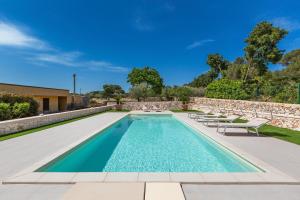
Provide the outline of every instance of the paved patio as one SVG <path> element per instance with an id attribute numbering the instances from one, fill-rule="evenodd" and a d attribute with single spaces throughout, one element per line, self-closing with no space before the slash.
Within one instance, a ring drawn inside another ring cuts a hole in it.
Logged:
<path id="1" fill-rule="evenodd" d="M 40 160 L 52 154 L 58 150 L 79 140 L 85 137 L 90 133 L 97 131 L 113 121 L 125 115 L 124 113 L 105 113 L 96 116 L 36 133 L 1 142 L 0 143 L 0 181 L 14 174 Z M 207 129 L 206 134 L 217 140 L 222 140 L 273 166 L 283 172 L 296 179 L 300 180 L 300 150 L 299 146 L 272 138 L 268 137 L 243 136 L 239 135 L 229 136 L 223 136 L 215 133 L 214 129 L 204 127 L 200 124 L 188 119 L 186 114 L 182 113 L 176 113 L 177 117 L 193 126 L 203 129 Z M 183 187 L 186 199 L 190 200 L 201 199 L 253 199 L 259 196 L 262 199 L 297 199 L 300 195 L 300 185 L 202 185 L 184 184 Z M 62 196 L 72 185 L 0 185 L 0 199 L 60 199 Z"/>

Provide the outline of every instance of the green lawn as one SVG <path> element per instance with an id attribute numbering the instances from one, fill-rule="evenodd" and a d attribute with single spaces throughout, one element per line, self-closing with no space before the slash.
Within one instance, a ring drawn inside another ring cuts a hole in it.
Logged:
<path id="1" fill-rule="evenodd" d="M 43 126 L 36 128 L 31 129 L 22 131 L 16 133 L 4 135 L 0 136 L 0 141 L 2 141 L 17 137 L 33 133 L 43 130 L 58 126 L 69 123 L 83 119 L 97 115 L 101 114 L 108 111 L 103 111 L 105 112 L 102 112 L 86 116 L 76 118 L 59 122 Z"/>
<path id="2" fill-rule="evenodd" d="M 200 112 L 202 111 L 196 110 L 187 110 L 177 109 L 173 109 L 169 111 L 176 112 Z"/>
<path id="3" fill-rule="evenodd" d="M 273 137 L 290 142 L 300 145 L 300 131 L 297 131 L 285 128 L 281 128 L 270 125 L 265 125 L 260 128 L 259 129 L 259 133 L 266 136 L 270 136 Z M 235 123 L 239 123 L 248 122 L 245 120 L 239 119 L 235 121 Z"/>

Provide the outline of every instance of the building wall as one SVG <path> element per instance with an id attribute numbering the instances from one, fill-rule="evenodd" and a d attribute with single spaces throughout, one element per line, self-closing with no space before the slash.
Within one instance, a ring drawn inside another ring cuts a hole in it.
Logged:
<path id="1" fill-rule="evenodd" d="M 51 113 L 55 112 L 64 111 L 67 109 L 67 99 L 69 95 L 69 91 L 60 89 L 48 88 L 36 87 L 28 86 L 5 84 L 0 83 L 0 92 L 12 93 L 17 95 L 28 96 L 32 97 L 37 101 L 39 105 L 38 110 L 39 113 L 43 113 L 43 98 L 49 98 L 49 112 Z M 59 100 L 60 97 L 60 102 Z"/>
<path id="2" fill-rule="evenodd" d="M 84 97 L 80 95 L 76 94 L 74 100 L 75 106 L 78 107 L 86 107 L 88 106 L 86 102 L 84 101 Z M 67 104 L 70 106 L 72 103 L 72 99 L 73 95 L 70 93 L 67 98 Z"/>
<path id="3" fill-rule="evenodd" d="M 57 96 L 34 96 L 33 98 L 37 101 L 39 105 L 38 110 L 39 113 L 43 113 L 43 98 L 49 98 L 49 111 L 50 113 L 57 112 L 59 111 L 58 98 Z"/>
<path id="4" fill-rule="evenodd" d="M 69 92 L 68 90 L 59 89 L 49 88 L 38 87 L 26 86 L 18 85 L 6 84 L 0 83 L 0 91 L 3 92 L 13 93 L 15 94 L 27 96 L 68 96 Z"/>

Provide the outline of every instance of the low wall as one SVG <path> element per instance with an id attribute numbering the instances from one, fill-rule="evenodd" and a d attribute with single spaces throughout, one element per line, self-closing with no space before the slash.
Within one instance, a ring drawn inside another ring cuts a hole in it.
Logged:
<path id="1" fill-rule="evenodd" d="M 300 105 L 296 104 L 273 103 L 271 102 L 261 102 L 238 100 L 226 100 L 222 99 L 200 98 L 195 97 L 189 105 L 191 109 L 201 110 L 201 107 L 208 107 L 215 112 L 219 112 L 227 114 L 234 114 L 242 116 L 246 119 L 250 119 L 256 117 L 265 118 L 270 120 L 269 124 L 271 124 L 280 127 L 295 129 L 300 129 Z"/>
<path id="2" fill-rule="evenodd" d="M 89 108 L 78 110 L 64 112 L 52 114 L 43 115 L 25 118 L 10 120 L 0 122 L 0 135 L 1 135 L 18 132 L 20 131 L 38 127 L 45 125 L 54 123 L 75 118 L 89 115 L 97 113 L 108 110 L 113 108 L 113 106 L 103 106 L 101 107 L 97 107 Z"/>
<path id="3" fill-rule="evenodd" d="M 154 107 L 156 107 L 162 110 L 168 110 L 177 109 L 181 109 L 182 107 L 182 103 L 178 101 L 162 101 L 158 102 L 124 102 L 123 106 L 122 104 L 123 109 L 132 110 L 142 110 L 142 109 L 144 106 L 149 109 L 151 110 Z"/>

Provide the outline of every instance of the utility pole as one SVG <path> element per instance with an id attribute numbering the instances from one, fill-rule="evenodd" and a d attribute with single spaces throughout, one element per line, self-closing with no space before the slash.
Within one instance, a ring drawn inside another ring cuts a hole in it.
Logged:
<path id="1" fill-rule="evenodd" d="M 298 88 L 297 95 L 298 99 L 297 97 L 297 103 L 300 104 L 300 83 L 298 83 Z"/>
<path id="2" fill-rule="evenodd" d="M 72 104 L 72 109 L 76 108 L 75 107 L 75 101 L 76 87 L 76 75 L 74 72 L 73 77 L 73 89 Z"/>

